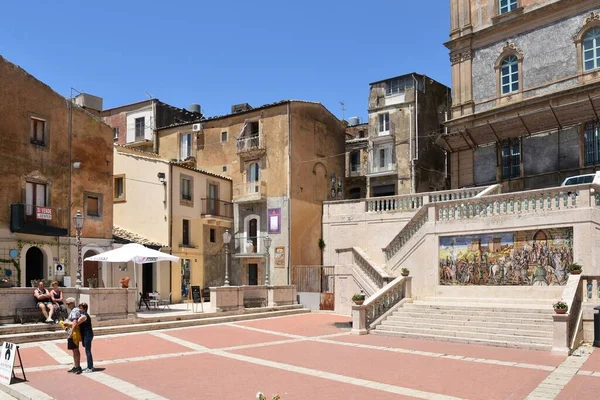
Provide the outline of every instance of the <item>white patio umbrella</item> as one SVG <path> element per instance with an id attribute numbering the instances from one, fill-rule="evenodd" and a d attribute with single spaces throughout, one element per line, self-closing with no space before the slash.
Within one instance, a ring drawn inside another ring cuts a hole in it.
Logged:
<path id="1" fill-rule="evenodd" d="M 95 255 L 84 259 L 84 261 L 92 261 L 109 262 L 113 263 L 118 262 L 126 262 L 133 261 L 134 265 L 134 284 L 137 289 L 137 281 L 136 264 L 142 264 L 163 261 L 179 261 L 179 257 L 148 248 L 142 245 L 134 243 L 127 244 L 119 248 Z"/>

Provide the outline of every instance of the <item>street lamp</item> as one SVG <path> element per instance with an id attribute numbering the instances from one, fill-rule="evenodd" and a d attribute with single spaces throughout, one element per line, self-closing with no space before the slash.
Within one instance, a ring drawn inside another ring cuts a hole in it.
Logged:
<path id="1" fill-rule="evenodd" d="M 228 277 L 228 260 L 229 248 L 229 244 L 231 240 L 231 235 L 227 229 L 223 234 L 222 236 L 225 247 L 225 277 L 224 286 L 230 286 L 229 280 Z"/>
<path id="2" fill-rule="evenodd" d="M 78 260 L 77 265 L 76 288 L 80 288 L 82 283 L 81 277 L 82 264 L 81 233 L 84 223 L 84 218 L 79 209 L 73 219 L 76 231 L 77 247 Z"/>
<path id="3" fill-rule="evenodd" d="M 265 285 L 268 286 L 269 284 L 269 249 L 272 243 L 272 239 L 267 235 L 264 239 L 264 243 L 266 251 L 266 268 Z"/>

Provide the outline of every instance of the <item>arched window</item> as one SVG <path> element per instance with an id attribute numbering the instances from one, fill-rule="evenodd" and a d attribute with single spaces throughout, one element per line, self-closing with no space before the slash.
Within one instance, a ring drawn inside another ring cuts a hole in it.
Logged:
<path id="1" fill-rule="evenodd" d="M 253 162 L 248 166 L 248 170 L 247 179 L 249 183 L 256 182 L 258 182 L 260 174 L 260 168 L 258 163 L 257 162 Z"/>
<path id="2" fill-rule="evenodd" d="M 519 61 L 516 55 L 511 55 L 503 59 L 501 66 L 501 92 L 503 95 L 519 91 Z"/>
<path id="3" fill-rule="evenodd" d="M 583 67 L 584 71 L 589 71 L 600 67 L 600 27 L 594 27 L 585 34 L 583 38 Z"/>

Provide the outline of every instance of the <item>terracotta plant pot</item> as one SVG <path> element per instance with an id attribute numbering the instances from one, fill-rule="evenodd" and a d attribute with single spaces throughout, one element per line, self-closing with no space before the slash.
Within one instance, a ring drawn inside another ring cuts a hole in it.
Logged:
<path id="1" fill-rule="evenodd" d="M 582 270 L 573 270 L 569 272 L 571 273 L 569 274 L 578 275 L 582 273 Z"/>
<path id="2" fill-rule="evenodd" d="M 560 308 L 554 308 L 555 313 L 560 314 L 566 314 L 567 310 L 568 309 Z"/>
<path id="3" fill-rule="evenodd" d="M 409 273 L 401 273 L 402 276 L 405 277 L 409 276 Z"/>
<path id="4" fill-rule="evenodd" d="M 364 300 L 357 300 L 353 302 L 357 305 L 362 305 L 364 302 Z"/>

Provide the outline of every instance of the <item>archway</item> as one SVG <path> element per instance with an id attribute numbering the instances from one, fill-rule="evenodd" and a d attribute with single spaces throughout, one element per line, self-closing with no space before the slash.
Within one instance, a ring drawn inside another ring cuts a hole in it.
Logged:
<path id="1" fill-rule="evenodd" d="M 26 251 L 26 274 L 25 272 L 26 279 L 25 284 L 27 287 L 31 287 L 31 281 L 43 279 L 44 265 L 44 255 L 42 251 L 37 247 L 32 247 Z"/>
<path id="2" fill-rule="evenodd" d="M 99 265 L 98 261 L 84 261 L 83 266 L 83 273 L 82 282 L 84 287 L 90 287 L 90 283 L 89 283 L 88 279 L 95 278 L 95 282 L 96 282 L 95 286 L 98 287 L 100 279 L 99 278 Z M 83 259 L 93 256 L 97 254 L 97 252 L 93 250 L 88 250 L 83 257 Z"/>

